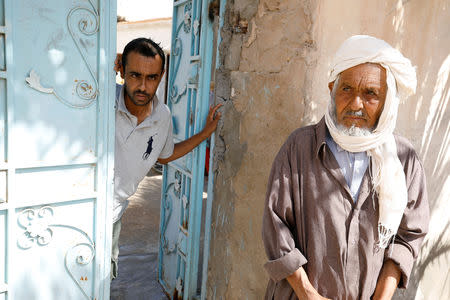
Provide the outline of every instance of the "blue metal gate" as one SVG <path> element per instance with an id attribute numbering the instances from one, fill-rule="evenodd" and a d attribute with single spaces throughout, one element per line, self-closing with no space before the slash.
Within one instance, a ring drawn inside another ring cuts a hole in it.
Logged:
<path id="1" fill-rule="evenodd" d="M 192 299 L 200 294 L 199 271 L 199 262 L 200 242 L 205 159 L 205 141 L 200 146 L 187 155 L 171 163 L 164 168 L 162 193 L 159 258 L 159 280 L 166 292 L 175 299 Z M 208 0 L 180 0 L 174 2 L 172 33 L 172 39 L 168 94 L 168 104 L 172 112 L 175 142 L 185 140 L 202 129 L 208 112 L 212 57 L 213 51 L 213 37 L 212 24 L 208 17 Z"/>
<path id="2" fill-rule="evenodd" d="M 109 276 L 111 240 L 111 205 L 113 170 L 114 124 L 114 75 L 112 69 L 115 52 L 115 34 L 116 20 L 115 1 L 94 0 L 0 0 L 0 129 L 2 133 L 0 143 L 0 299 L 20 300 L 41 299 L 109 299 Z"/>

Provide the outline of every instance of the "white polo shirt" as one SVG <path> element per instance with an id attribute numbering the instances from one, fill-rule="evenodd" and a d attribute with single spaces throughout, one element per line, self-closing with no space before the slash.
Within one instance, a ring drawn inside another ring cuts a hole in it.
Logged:
<path id="1" fill-rule="evenodd" d="M 159 158 L 166 158 L 172 155 L 174 147 L 172 132 L 172 123 L 170 110 L 167 106 L 159 101 L 155 95 L 152 101 L 153 108 L 151 115 L 147 117 L 144 121 L 137 125 L 137 118 L 130 113 L 125 106 L 124 97 L 125 88 L 117 84 L 116 91 L 115 151 L 114 188 L 113 217 L 113 222 L 119 220 L 128 205 L 128 198 L 135 193 L 140 182 L 145 176 Z"/>

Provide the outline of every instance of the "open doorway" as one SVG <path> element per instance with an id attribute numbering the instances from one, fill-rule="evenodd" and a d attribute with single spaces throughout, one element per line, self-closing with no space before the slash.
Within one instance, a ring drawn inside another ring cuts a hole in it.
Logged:
<path id="1" fill-rule="evenodd" d="M 119 268 L 118 277 L 111 282 L 111 299 L 116 300 L 151 299 L 159 300 L 168 299 L 157 280 L 160 207 L 162 176 L 162 170 L 160 166 L 155 166 L 147 175 L 140 184 L 135 194 L 129 198 L 129 205 L 122 218 L 122 227 L 119 242 Z M 172 1 L 143 1 L 117 0 L 117 52 L 121 53 L 128 42 L 139 37 L 149 37 L 161 45 L 166 55 L 166 71 L 156 93 L 159 100 L 166 102 L 168 69 L 170 53 L 172 18 Z M 123 84 L 122 80 L 118 73 L 116 83 Z"/>
<path id="2" fill-rule="evenodd" d="M 213 188 L 208 173 L 211 166 L 209 162 L 209 149 L 214 143 L 208 141 L 206 151 L 186 158 L 180 163 L 174 162 L 170 167 L 188 170 L 180 176 L 180 191 L 168 191 L 171 184 L 170 174 L 163 178 L 160 167 L 153 168 L 140 184 L 136 193 L 130 199 L 130 203 L 122 218 L 122 228 L 119 241 L 120 248 L 118 277 L 111 284 L 111 299 L 178 299 L 183 291 L 182 285 L 188 274 L 186 263 L 180 262 L 180 255 L 172 263 L 168 263 L 162 268 L 158 256 L 168 257 L 186 253 L 179 232 L 186 233 L 195 225 L 184 225 L 191 222 L 186 215 L 195 200 L 201 210 L 195 217 L 201 225 L 194 240 L 189 236 L 197 252 L 194 262 L 196 266 L 195 275 L 191 276 L 191 290 L 200 299 L 207 255 L 204 257 L 205 234 L 209 234 L 207 227 L 208 220 L 207 215 L 212 206 L 207 192 Z M 176 102 L 168 89 L 170 72 L 175 73 L 169 66 L 169 61 L 181 57 L 180 53 L 171 48 L 172 18 L 171 17 L 173 1 L 146 1 L 154 5 L 150 10 L 142 6 L 143 1 L 117 0 L 118 8 L 117 43 L 117 51 L 121 53 L 125 45 L 131 40 L 138 37 L 149 37 L 162 46 L 167 58 L 166 71 L 157 92 L 158 99 L 169 104 L 183 102 L 187 103 L 184 113 L 185 121 L 180 116 L 180 106 L 177 112 L 179 118 L 173 118 L 175 142 L 179 142 L 176 131 L 193 133 L 192 113 L 198 109 L 199 97 L 212 104 L 214 100 L 214 67 L 211 68 L 211 85 L 208 80 L 206 97 L 199 92 L 201 84 L 197 83 L 196 88 L 189 72 L 183 75 L 180 71 L 178 78 L 184 76 L 183 80 L 188 83 L 186 96 L 178 95 Z M 190 199 L 192 166 L 195 160 L 203 160 L 199 164 L 203 170 L 195 170 L 205 178 L 196 179 L 202 192 L 197 199 Z M 171 201 L 181 200 L 182 211 L 179 216 L 174 212 L 170 221 L 164 206 L 170 200 L 166 199 L 161 209 L 161 195 L 167 195 L 173 193 Z M 192 22 L 192 33 L 195 29 L 195 11 L 190 15 L 186 14 L 187 8 L 195 10 L 195 5 L 188 6 L 190 1 L 178 1 L 183 14 L 183 22 Z M 217 42 L 218 16 L 213 16 L 214 28 L 214 38 L 210 38 L 208 46 L 214 50 L 213 60 L 209 63 L 215 67 L 215 51 Z M 159 15 L 142 15 L 143 11 L 155 11 L 155 7 L 162 10 Z M 180 232 L 174 231 L 169 222 L 175 224 L 180 220 Z M 159 242 L 162 237 L 171 247 L 162 247 Z M 133 5 L 142 17 L 138 18 L 133 17 Z M 188 59 L 189 63 L 195 62 L 192 54 Z M 175 237 L 168 241 L 170 230 Z M 177 171 L 172 173 L 172 177 L 177 178 Z M 184 25 L 180 23 L 184 31 L 189 32 Z M 167 190 L 161 194 L 162 186 Z M 175 275 L 167 274 L 167 269 Z M 162 277 L 158 272 L 165 273 Z M 171 56 L 171 50 L 176 51 Z M 184 121 L 188 125 L 181 125 Z"/>

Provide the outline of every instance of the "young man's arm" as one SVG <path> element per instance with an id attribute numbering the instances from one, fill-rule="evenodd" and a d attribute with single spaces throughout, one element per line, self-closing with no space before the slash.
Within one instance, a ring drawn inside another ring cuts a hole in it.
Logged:
<path id="1" fill-rule="evenodd" d="M 162 164 L 166 164 L 171 161 L 175 160 L 183 156 L 194 149 L 196 147 L 203 141 L 210 137 L 212 133 L 216 130 L 218 122 L 221 116 L 221 112 L 215 112 L 223 105 L 219 104 L 210 108 L 207 118 L 205 126 L 202 131 L 188 139 L 174 145 L 173 153 L 170 157 L 166 158 L 159 158 L 158 162 Z"/>

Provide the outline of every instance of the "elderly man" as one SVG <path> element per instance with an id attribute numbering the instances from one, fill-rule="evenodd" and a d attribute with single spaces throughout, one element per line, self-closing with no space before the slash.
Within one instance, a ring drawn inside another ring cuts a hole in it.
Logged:
<path id="1" fill-rule="evenodd" d="M 269 261 L 264 265 L 270 277 L 265 299 L 390 299 L 397 287 L 406 288 L 413 264 L 427 230 L 429 217 L 424 170 L 411 144 L 404 138 L 393 134 L 396 122 L 399 100 L 415 92 L 416 82 L 415 70 L 408 59 L 384 41 L 368 36 L 353 36 L 344 42 L 336 53 L 329 79 L 330 103 L 324 118 L 317 124 L 295 130 L 282 147 L 274 161 L 269 180 L 263 220 L 263 240 Z"/>

